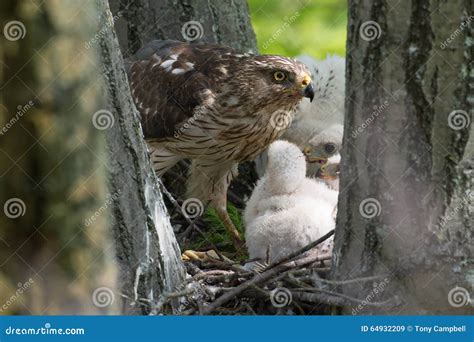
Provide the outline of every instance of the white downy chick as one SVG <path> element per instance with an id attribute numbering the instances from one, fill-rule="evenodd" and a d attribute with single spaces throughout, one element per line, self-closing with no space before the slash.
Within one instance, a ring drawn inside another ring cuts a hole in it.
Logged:
<path id="1" fill-rule="evenodd" d="M 330 188 L 323 182 L 306 177 L 306 158 L 297 146 L 286 141 L 276 141 L 270 145 L 268 156 L 268 164 L 264 175 L 259 181 L 247 204 L 244 214 L 244 220 L 246 228 L 246 241 L 250 259 L 259 259 L 264 262 L 271 263 L 280 260 L 289 254 L 296 251 L 314 241 L 334 228 L 335 222 L 333 214 L 336 206 L 338 193 Z"/>

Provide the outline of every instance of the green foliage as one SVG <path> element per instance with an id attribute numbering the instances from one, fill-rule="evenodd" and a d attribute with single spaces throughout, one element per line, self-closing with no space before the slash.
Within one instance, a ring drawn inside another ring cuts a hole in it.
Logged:
<path id="1" fill-rule="evenodd" d="M 295 56 L 301 54 L 306 54 L 319 59 L 324 59 L 328 53 L 345 56 L 346 27 L 347 23 L 347 1 L 343 0 L 252 0 L 248 0 L 254 29 L 256 33 L 259 50 L 261 54 L 277 54 L 289 56 Z"/>
<path id="2" fill-rule="evenodd" d="M 209 249 L 212 248 L 211 244 L 214 244 L 222 252 L 234 252 L 235 250 L 232 244 L 230 237 L 221 221 L 218 217 L 214 208 L 210 207 L 209 206 L 204 216 L 204 221 L 206 224 L 206 230 L 203 235 L 194 240 L 190 246 L 190 249 L 197 250 Z M 232 221 L 242 237 L 244 236 L 244 230 L 240 211 L 233 204 L 229 203 L 227 210 Z"/>

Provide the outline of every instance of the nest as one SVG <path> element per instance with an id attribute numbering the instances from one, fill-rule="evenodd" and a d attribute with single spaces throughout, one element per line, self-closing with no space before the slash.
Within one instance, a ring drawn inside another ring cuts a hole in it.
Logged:
<path id="1" fill-rule="evenodd" d="M 381 277 L 377 276 L 336 281 L 328 279 L 330 275 L 332 262 L 332 243 L 329 242 L 335 232 L 332 231 L 298 251 L 275 263 L 252 268 L 244 267 L 242 262 L 234 261 L 222 254 L 223 248 L 208 240 L 208 246 L 214 252 L 205 254 L 205 258 L 198 258 L 185 262 L 188 278 L 182 288 L 176 292 L 164 294 L 158 303 L 152 305 L 152 312 L 159 313 L 163 307 L 172 301 L 180 314 L 185 315 L 199 314 L 204 315 L 305 315 L 331 314 L 334 308 L 361 304 L 373 306 L 385 305 L 387 302 L 372 302 L 368 303 L 364 300 L 350 297 L 337 291 L 340 285 L 348 283 L 372 283 Z M 198 219 L 191 219 L 184 214 L 178 200 L 161 184 L 162 190 L 167 200 L 172 223 L 182 248 L 186 249 L 188 242 L 204 236 L 209 227 Z M 183 168 L 174 175 L 174 186 L 165 183 L 174 190 L 177 183 L 183 185 L 184 175 Z M 179 193 L 183 191 L 173 191 L 173 193 Z"/>
<path id="2" fill-rule="evenodd" d="M 182 291 L 180 311 L 184 314 L 250 315 L 304 315 L 329 314 L 332 306 L 341 306 L 354 303 L 354 301 L 346 298 L 334 290 L 338 283 L 327 279 L 331 269 L 331 253 L 310 253 L 314 249 L 332 236 L 333 231 L 295 253 L 276 263 L 269 265 L 263 265 L 259 268 L 250 270 L 217 253 L 208 253 L 204 259 L 185 262 L 189 276 L 187 282 L 186 289 Z"/>

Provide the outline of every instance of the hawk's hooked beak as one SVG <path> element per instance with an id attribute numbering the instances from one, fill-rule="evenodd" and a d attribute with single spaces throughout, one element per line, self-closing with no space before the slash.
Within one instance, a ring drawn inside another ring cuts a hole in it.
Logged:
<path id="1" fill-rule="evenodd" d="M 309 98 L 312 103 L 314 96 L 314 89 L 313 84 L 309 75 L 305 75 L 301 84 L 301 86 L 303 89 L 303 96 Z"/>

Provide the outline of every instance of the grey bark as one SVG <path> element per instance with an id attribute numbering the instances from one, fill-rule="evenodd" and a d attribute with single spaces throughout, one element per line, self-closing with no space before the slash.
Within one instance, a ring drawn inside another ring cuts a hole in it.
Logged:
<path id="1" fill-rule="evenodd" d="M 348 30 L 346 108 L 341 184 L 335 242 L 335 279 L 382 274 L 381 281 L 360 286 L 342 286 L 340 290 L 351 296 L 375 301 L 394 297 L 393 305 L 382 308 L 352 307 L 344 308 L 343 313 L 439 314 L 466 313 L 471 309 L 468 294 L 464 304 L 457 308 L 448 302 L 449 297 L 453 300 L 452 288 L 463 287 L 472 297 L 473 251 L 472 199 L 473 181 L 472 172 L 473 164 L 472 124 L 454 130 L 448 123 L 449 114 L 459 109 L 467 121 L 471 121 L 473 104 L 472 89 L 473 72 L 472 37 L 472 22 L 460 29 L 462 23 L 472 16 L 472 0 L 438 1 L 417 1 L 365 0 L 350 2 Z M 380 28 L 380 36 L 375 28 L 375 39 L 364 40 L 360 30 L 368 20 L 375 21 Z M 367 199 L 374 204 L 375 214 L 368 211 L 364 214 L 360 204 Z M 455 33 L 454 39 L 443 47 L 443 42 Z"/>
<path id="2" fill-rule="evenodd" d="M 107 140 L 109 159 L 109 182 L 111 191 L 121 193 L 114 203 L 113 214 L 113 231 L 116 243 L 116 250 L 120 271 L 119 281 L 124 295 L 123 300 L 123 313 L 128 314 L 143 314 L 176 313 L 180 305 L 174 300 L 168 301 L 167 293 L 181 289 L 185 275 L 185 270 L 180 258 L 180 251 L 171 226 L 158 183 L 150 164 L 139 121 L 139 115 L 133 103 L 124 68 L 122 56 L 112 24 L 113 20 L 106 0 L 102 0 L 98 2 L 102 14 L 99 27 L 106 29 L 100 38 L 101 55 L 107 83 L 108 109 L 113 115 L 114 125 L 107 130 Z"/>
<path id="3" fill-rule="evenodd" d="M 191 36 L 195 38 L 201 37 L 199 41 L 224 44 L 241 51 L 257 52 L 255 35 L 250 20 L 247 2 L 243 0 L 225 0 L 221 1 L 207 0 L 196 0 L 192 1 L 180 0 L 109 0 L 110 6 L 113 14 L 119 17 L 115 25 L 123 55 L 127 57 L 135 52 L 146 43 L 155 39 L 172 39 L 184 41 L 183 32 L 185 23 L 196 21 L 201 25 L 202 29 L 197 36 Z"/>

